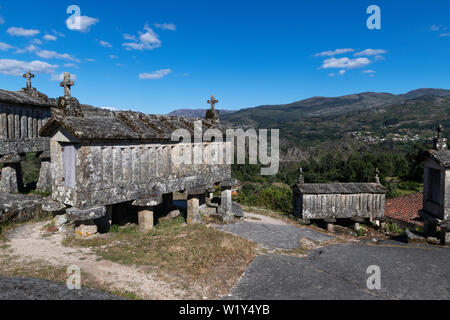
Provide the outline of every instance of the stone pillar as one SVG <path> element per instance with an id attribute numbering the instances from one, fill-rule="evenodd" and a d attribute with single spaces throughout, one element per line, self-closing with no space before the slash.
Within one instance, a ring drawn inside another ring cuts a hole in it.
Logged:
<path id="1" fill-rule="evenodd" d="M 234 214 L 232 208 L 233 208 L 232 197 L 232 187 L 234 186 L 238 183 L 236 179 L 230 179 L 220 182 L 219 186 L 221 187 L 221 203 L 218 209 L 218 213 L 222 216 L 223 221 L 226 223 L 230 223 L 234 221 Z"/>
<path id="2" fill-rule="evenodd" d="M 222 216 L 223 221 L 227 223 L 230 223 L 234 221 L 234 215 L 232 211 L 232 194 L 231 187 L 222 187 L 221 196 L 221 203 L 218 209 L 218 213 Z"/>
<path id="3" fill-rule="evenodd" d="M 52 189 L 52 176 L 51 171 L 50 152 L 46 151 L 40 155 L 41 163 L 41 165 L 39 177 L 36 188 L 41 191 L 51 191 Z"/>
<path id="4" fill-rule="evenodd" d="M 161 194 L 153 194 L 143 198 L 135 200 L 131 205 L 139 207 L 138 212 L 138 220 L 139 226 L 138 230 L 144 233 L 149 232 L 154 226 L 154 219 L 155 207 L 159 205 L 163 202 L 163 198 Z"/>
<path id="5" fill-rule="evenodd" d="M 360 223 L 359 222 L 355 222 L 354 225 L 354 231 L 358 232 L 360 228 Z"/>
<path id="6" fill-rule="evenodd" d="M 21 166 L 20 162 L 22 159 L 20 155 L 16 154 L 9 154 L 11 155 L 6 155 L 1 158 L 0 161 L 3 165 L 1 173 L 0 188 L 0 192 L 7 193 L 17 193 L 23 189 L 23 184 Z"/>
<path id="7" fill-rule="evenodd" d="M 330 219 L 324 219 L 324 220 L 327 224 L 327 231 L 333 233 L 334 233 L 334 224 L 336 221 L 336 219 L 332 218 L 328 218 Z"/>
<path id="8" fill-rule="evenodd" d="M 201 219 L 199 211 L 199 199 L 197 195 L 188 195 L 187 202 L 187 215 L 186 222 L 189 224 L 194 223 L 198 223 L 202 220 Z"/>
<path id="9" fill-rule="evenodd" d="M 138 230 L 141 232 L 145 233 L 150 231 L 154 226 L 154 212 L 153 207 L 140 207 L 138 213 L 138 218 L 139 226 Z"/>
<path id="10" fill-rule="evenodd" d="M 203 188 L 198 188 L 194 189 L 191 189 L 186 192 L 188 193 L 187 200 L 187 214 L 186 221 L 188 224 L 201 222 L 201 216 L 199 210 L 200 202 L 200 198 L 205 195 L 206 190 Z"/>

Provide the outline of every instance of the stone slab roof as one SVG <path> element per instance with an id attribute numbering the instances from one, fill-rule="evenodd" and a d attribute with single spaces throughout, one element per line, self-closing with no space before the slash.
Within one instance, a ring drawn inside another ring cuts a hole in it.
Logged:
<path id="1" fill-rule="evenodd" d="M 300 192 L 304 194 L 357 194 L 361 193 L 380 194 L 385 194 L 386 190 L 381 184 L 373 183 L 310 183 L 305 184 L 298 184 L 296 185 Z"/>
<path id="2" fill-rule="evenodd" d="M 434 150 L 430 151 L 431 158 L 437 161 L 442 167 L 449 168 L 450 166 L 450 150 L 441 150 L 439 151 Z"/>
<path id="3" fill-rule="evenodd" d="M 113 111 L 95 108 L 86 105 L 82 107 L 84 117 L 67 116 L 65 117 L 52 117 L 40 131 L 40 135 L 44 137 L 52 135 L 58 128 L 62 127 L 74 137 L 83 140 L 91 140 L 95 141 L 110 140 L 170 140 L 173 131 L 177 129 L 187 129 L 193 137 L 194 120 L 201 120 L 203 131 L 212 128 L 216 128 L 224 132 L 223 128 L 218 124 L 212 121 L 198 118 L 191 118 L 145 114 L 132 111 Z"/>
<path id="4" fill-rule="evenodd" d="M 49 98 L 45 95 L 37 91 L 33 91 L 34 94 L 30 94 L 26 92 L 26 90 L 19 91 L 17 92 L 5 90 L 0 89 L 0 102 L 8 104 L 29 105 L 39 107 L 48 107 L 46 108 L 56 107 L 56 100 Z"/>

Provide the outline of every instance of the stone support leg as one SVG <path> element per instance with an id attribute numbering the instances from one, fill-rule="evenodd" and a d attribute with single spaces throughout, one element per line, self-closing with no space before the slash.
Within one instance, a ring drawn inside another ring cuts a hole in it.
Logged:
<path id="1" fill-rule="evenodd" d="M 193 223 L 197 223 L 201 221 L 201 218 L 199 210 L 199 195 L 188 195 L 187 202 L 187 213 L 186 222 L 189 224 Z"/>
<path id="2" fill-rule="evenodd" d="M 23 189 L 23 184 L 21 168 L 20 162 L 18 163 L 4 163 L 1 173 L 0 188 L 0 192 L 7 193 L 17 193 Z"/>
<path id="3" fill-rule="evenodd" d="M 230 223 L 234 221 L 234 214 L 232 210 L 232 191 L 230 187 L 222 187 L 221 196 L 221 203 L 218 209 L 218 213 L 222 216 L 223 221 L 227 223 Z"/>
<path id="4" fill-rule="evenodd" d="M 52 183 L 51 164 L 50 159 L 44 159 L 41 161 L 41 165 L 39 177 L 36 188 L 41 191 L 51 191 L 52 187 Z"/>
<path id="5" fill-rule="evenodd" d="M 154 211 L 153 207 L 140 207 L 138 213 L 138 215 L 139 231 L 144 233 L 148 232 L 153 229 L 154 225 Z"/>

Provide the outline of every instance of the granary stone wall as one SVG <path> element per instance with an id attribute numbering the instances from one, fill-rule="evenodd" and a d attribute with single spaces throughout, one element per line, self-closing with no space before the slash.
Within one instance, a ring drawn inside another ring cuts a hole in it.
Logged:
<path id="1" fill-rule="evenodd" d="M 44 151 L 49 149 L 49 139 L 39 137 L 39 131 L 44 124 L 50 119 L 51 115 L 50 108 L 38 107 L 34 106 L 30 107 L 18 105 L 11 105 L 3 103 L 0 103 L 0 155 L 15 153 L 19 153 Z"/>
<path id="2" fill-rule="evenodd" d="M 200 187 L 204 187 L 231 178 L 231 166 L 224 164 L 218 164 L 219 157 L 215 158 L 214 154 L 223 154 L 218 151 L 225 148 L 225 143 L 169 144 L 149 143 L 138 144 L 130 142 L 104 142 L 100 144 L 79 144 L 73 149 L 73 145 L 52 141 L 51 146 L 53 181 L 53 199 L 74 207 L 83 208 L 124 202 L 157 192 L 161 194 Z M 193 164 L 177 163 L 171 156 L 182 152 L 186 155 L 202 154 L 210 155 L 216 161 L 211 161 L 206 164 Z"/>
<path id="3" fill-rule="evenodd" d="M 363 193 L 359 194 L 307 194 L 303 195 L 303 206 L 302 219 L 324 219 L 332 217 L 339 218 L 355 218 L 353 217 L 367 218 L 371 217 L 380 218 L 384 216 L 385 196 L 384 194 L 378 194 Z"/>
<path id="4" fill-rule="evenodd" d="M 444 198 L 444 220 L 450 221 L 450 169 L 446 169 L 448 170 L 445 170 L 445 179 Z"/>

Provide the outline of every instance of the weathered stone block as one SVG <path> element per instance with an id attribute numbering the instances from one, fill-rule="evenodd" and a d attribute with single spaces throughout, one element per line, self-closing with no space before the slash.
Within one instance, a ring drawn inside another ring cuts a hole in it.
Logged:
<path id="1" fill-rule="evenodd" d="M 45 160 L 41 162 L 41 166 L 40 170 L 39 179 L 36 186 L 37 189 L 43 191 L 51 191 L 52 187 L 52 182 L 51 165 L 50 161 Z"/>
<path id="2" fill-rule="evenodd" d="M 106 210 L 105 206 L 99 206 L 101 207 L 97 207 L 83 210 L 74 207 L 67 209 L 67 215 L 68 219 L 72 222 L 77 221 L 84 221 L 97 219 L 102 217 L 106 215 Z"/>
<path id="3" fill-rule="evenodd" d="M 186 221 L 188 224 L 193 223 L 197 223 L 201 221 L 201 218 L 199 210 L 199 198 L 196 196 L 188 196 L 187 203 L 187 217 Z"/>
<path id="4" fill-rule="evenodd" d="M 145 207 L 147 208 L 143 208 L 138 212 L 139 230 L 141 232 L 149 232 L 154 226 L 154 212 L 152 207 Z"/>
<path id="5" fill-rule="evenodd" d="M 7 193 L 18 193 L 23 186 L 20 163 L 15 164 L 5 164 L 1 171 L 0 192 Z"/>

